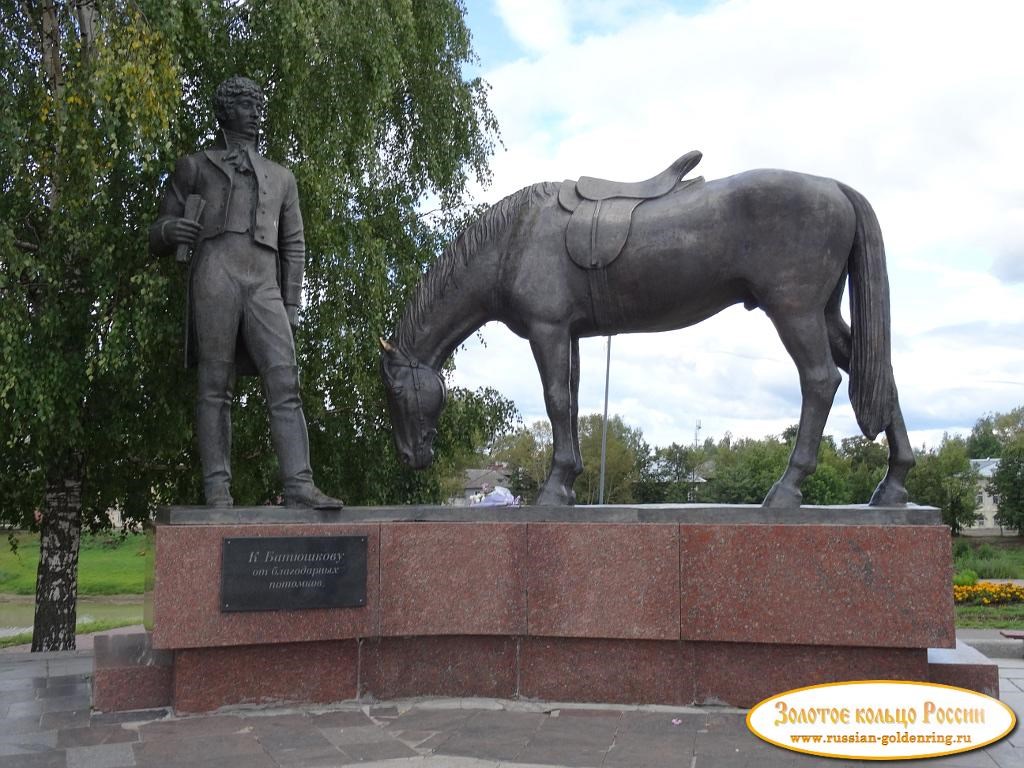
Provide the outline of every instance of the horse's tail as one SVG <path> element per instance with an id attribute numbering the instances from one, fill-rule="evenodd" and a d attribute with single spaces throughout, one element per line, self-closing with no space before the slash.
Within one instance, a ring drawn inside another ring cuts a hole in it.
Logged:
<path id="1" fill-rule="evenodd" d="M 890 425 L 897 398 L 891 362 L 890 315 L 889 288 L 883 240 L 877 218 L 869 202 L 855 190 L 839 182 L 840 188 L 853 205 L 856 217 L 855 235 L 848 263 L 850 292 L 851 340 L 849 359 L 849 396 L 858 424 L 866 437 L 873 439 Z"/>

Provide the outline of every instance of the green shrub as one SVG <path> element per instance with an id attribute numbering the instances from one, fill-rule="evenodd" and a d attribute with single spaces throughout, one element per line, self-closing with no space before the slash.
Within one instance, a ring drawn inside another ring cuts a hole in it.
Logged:
<path id="1" fill-rule="evenodd" d="M 1014 563 L 1002 558 L 992 559 L 975 561 L 975 565 L 974 569 L 978 574 L 980 578 L 1010 579 L 1019 578 L 1019 568 Z"/>
<path id="2" fill-rule="evenodd" d="M 966 569 L 957 572 L 954 576 L 953 580 L 953 584 L 957 586 L 972 586 L 978 581 L 978 575 L 974 570 Z"/>
<path id="3" fill-rule="evenodd" d="M 974 554 L 975 557 L 980 560 L 990 560 L 996 558 L 996 551 L 987 543 L 981 545 L 975 549 Z"/>
<path id="4" fill-rule="evenodd" d="M 956 539 L 953 543 L 952 551 L 954 560 L 959 560 L 967 557 L 970 553 L 970 546 L 967 541 L 960 539 Z"/>

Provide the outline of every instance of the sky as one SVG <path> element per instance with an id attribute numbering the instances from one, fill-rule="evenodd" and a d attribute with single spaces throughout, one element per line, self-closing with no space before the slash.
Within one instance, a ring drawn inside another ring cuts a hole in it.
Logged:
<path id="1" fill-rule="evenodd" d="M 1024 405 L 1024 114 L 1024 57 L 1018 52 L 1024 2 L 1004 2 L 771 0 L 467 0 L 467 20 L 479 62 L 474 71 L 490 83 L 489 103 L 500 124 L 501 143 L 491 161 L 492 184 L 473 190 L 474 201 L 492 204 L 529 183 L 588 175 L 630 181 L 650 177 L 692 148 L 705 155 L 694 174 L 713 180 L 756 168 L 780 168 L 835 178 L 860 190 L 874 206 L 885 238 L 892 302 L 893 369 L 914 447 L 937 447 L 944 432 L 967 433 L 978 417 Z M 777 435 L 800 418 L 797 372 L 765 314 L 736 306 L 694 327 L 673 332 L 613 336 L 608 411 L 641 429 L 648 444 L 692 443 L 699 420 L 699 439 Z M 473 389 L 490 385 L 515 402 L 526 424 L 546 418 L 540 380 L 527 342 L 492 322 L 457 353 L 453 384 Z M 604 397 L 606 340 L 581 340 L 580 413 L 601 413 Z M 845 374 L 825 431 L 838 439 L 859 434 L 848 399 Z"/>

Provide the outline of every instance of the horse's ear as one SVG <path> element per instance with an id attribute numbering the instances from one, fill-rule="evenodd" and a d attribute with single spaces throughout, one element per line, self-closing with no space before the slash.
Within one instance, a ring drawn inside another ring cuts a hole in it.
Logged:
<path id="1" fill-rule="evenodd" d="M 396 349 L 390 342 L 386 340 L 382 337 L 379 337 L 378 341 L 382 351 L 390 353 L 394 353 Z"/>

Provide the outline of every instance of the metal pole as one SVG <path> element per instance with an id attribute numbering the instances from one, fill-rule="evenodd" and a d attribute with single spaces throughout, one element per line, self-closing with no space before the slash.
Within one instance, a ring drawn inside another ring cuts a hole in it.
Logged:
<path id="1" fill-rule="evenodd" d="M 606 368 L 606 375 L 604 399 L 604 409 L 602 435 L 600 467 L 599 494 L 598 503 L 603 505 L 604 501 L 607 439 L 608 417 L 608 401 L 609 393 L 611 336 L 607 336 L 607 343 Z"/>

